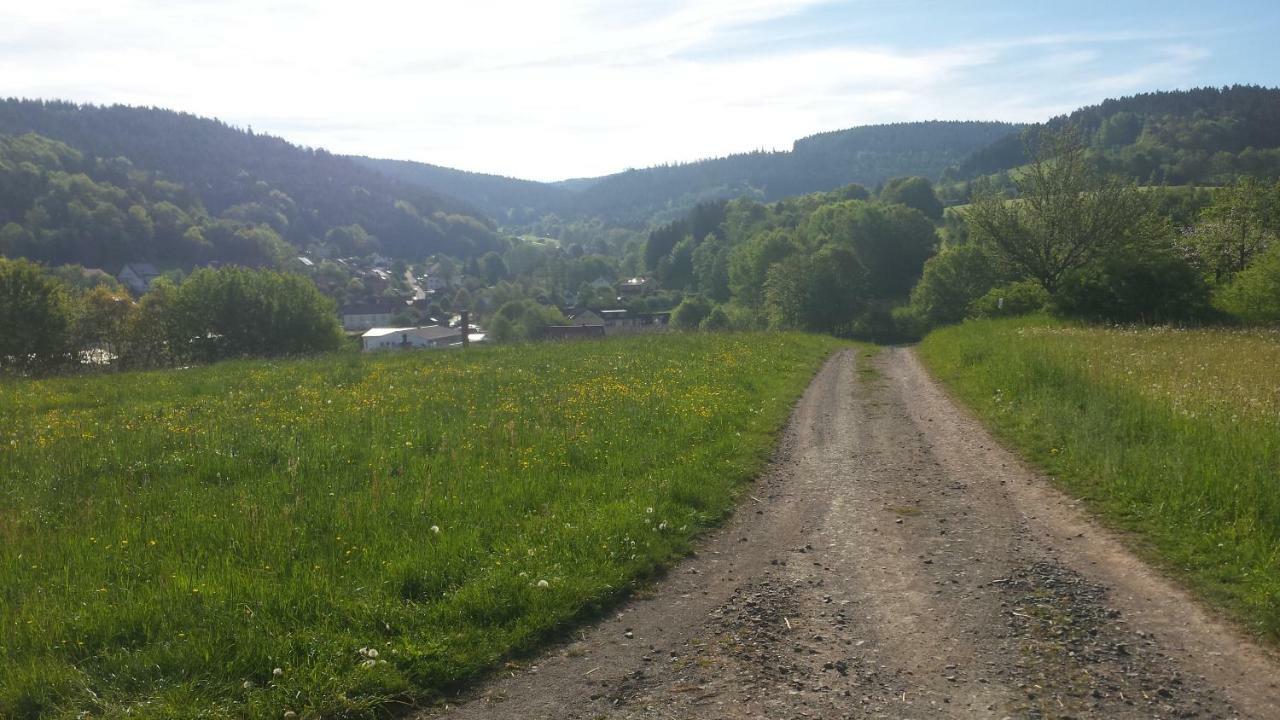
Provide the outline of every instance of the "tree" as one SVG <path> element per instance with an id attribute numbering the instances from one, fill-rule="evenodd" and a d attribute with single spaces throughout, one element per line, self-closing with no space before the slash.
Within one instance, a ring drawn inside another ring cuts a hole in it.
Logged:
<path id="1" fill-rule="evenodd" d="M 913 313 L 928 327 L 959 322 L 965 318 L 971 304 L 1001 282 L 1011 279 L 1008 273 L 1001 269 L 999 261 L 991 256 L 981 244 L 966 243 L 946 248 L 926 262 L 921 279 L 912 290 L 910 305 Z"/>
<path id="2" fill-rule="evenodd" d="M 1067 273 L 1085 266 L 1109 249 L 1127 240 L 1146 212 L 1135 185 L 1102 175 L 1088 157 L 1074 130 L 1042 135 L 1034 160 L 1014 178 L 1019 198 L 1012 200 L 989 190 L 981 190 L 967 214 L 971 230 L 981 241 L 988 242 L 1008 262 L 1053 294 Z"/>
<path id="3" fill-rule="evenodd" d="M 103 285 L 99 285 L 83 295 L 79 303 L 80 314 L 78 332 L 80 347 L 87 349 L 91 347 L 101 349 L 113 356 L 117 355 L 123 344 L 127 320 L 134 310 L 134 303 L 126 291 L 114 291 Z"/>
<path id="4" fill-rule="evenodd" d="M 376 237 L 372 236 L 359 223 L 335 227 L 327 231 L 324 238 L 326 243 L 336 246 L 345 255 L 362 256 L 378 251 L 380 244 Z"/>
<path id="5" fill-rule="evenodd" d="M 335 350 L 341 345 L 342 337 L 332 300 L 323 296 L 309 279 L 302 276 L 234 267 L 197 270 L 179 287 L 174 309 L 180 333 L 190 341 L 196 359 L 215 360 L 232 357 L 290 355 Z"/>
<path id="6" fill-rule="evenodd" d="M 860 201 L 847 201 L 821 206 L 812 213 L 802 226 L 802 235 L 811 247 L 819 248 L 827 244 L 835 244 L 852 250 L 867 272 L 868 290 L 871 296 L 879 298 L 904 298 L 920 276 L 925 262 L 933 253 L 938 238 L 934 226 L 917 210 L 899 205 L 884 206 Z"/>
<path id="7" fill-rule="evenodd" d="M 1192 237 L 1192 244 L 1216 281 L 1223 281 L 1248 267 L 1253 258 L 1275 242 L 1280 229 L 1280 186 L 1267 186 L 1250 177 L 1242 178 L 1233 186 L 1219 190 L 1213 202 L 1202 214 L 1203 221 L 1197 226 Z"/>
<path id="8" fill-rule="evenodd" d="M 471 294 L 464 286 L 458 290 L 452 301 L 451 308 L 456 312 L 468 311 L 472 309 L 473 301 Z"/>
<path id="9" fill-rule="evenodd" d="M 129 368 L 153 368 L 170 366 L 176 362 L 187 359 L 190 337 L 184 337 L 179 326 L 176 312 L 177 300 L 177 287 L 166 278 L 162 277 L 153 282 L 149 290 L 139 301 L 124 323 L 120 353 L 120 365 Z"/>
<path id="10" fill-rule="evenodd" d="M 692 267 L 696 289 L 715 302 L 720 303 L 726 302 L 730 298 L 729 275 L 729 247 L 715 235 L 708 235 L 692 254 Z"/>
<path id="11" fill-rule="evenodd" d="M 777 329 L 799 329 L 808 331 L 846 334 L 851 330 L 854 320 L 865 310 L 867 298 L 865 270 L 854 253 L 844 247 L 827 246 L 810 256 L 795 254 L 770 267 L 765 285 L 764 312 L 770 327 Z"/>
<path id="12" fill-rule="evenodd" d="M 670 322 L 672 328 L 683 330 L 696 330 L 710 314 L 712 309 L 711 303 L 705 298 L 699 295 L 693 295 L 685 298 L 673 311 Z"/>
<path id="13" fill-rule="evenodd" d="M 932 183 L 926 178 L 913 176 L 891 179 L 880 192 L 880 201 L 889 204 L 900 204 L 918 210 L 933 222 L 940 222 L 943 217 L 943 207 L 934 190 Z"/>
<path id="14" fill-rule="evenodd" d="M 542 337 L 549 325 L 564 324 L 566 320 L 558 309 L 540 304 L 533 300 L 524 299 L 508 301 L 500 307 L 489 326 L 495 340 L 501 342 L 510 342 L 536 340 Z"/>
<path id="15" fill-rule="evenodd" d="M 1280 326 L 1280 242 L 1273 245 L 1253 262 L 1249 267 L 1236 275 L 1229 285 L 1224 288 L 1215 299 L 1215 305 L 1249 324 Z"/>
<path id="16" fill-rule="evenodd" d="M 493 285 L 508 276 L 508 271 L 507 266 L 501 255 L 495 252 L 489 252 L 482 256 L 479 262 L 481 275 L 489 285 Z"/>
<path id="17" fill-rule="evenodd" d="M 760 308 L 764 298 L 764 288 L 770 267 L 797 252 L 798 248 L 792 232 L 785 230 L 774 230 L 755 235 L 749 241 L 734 248 L 729 257 L 729 279 L 732 296 L 750 308 Z"/>
<path id="18" fill-rule="evenodd" d="M 49 370 L 74 363 L 75 357 L 73 339 L 73 316 L 72 305 L 65 287 L 59 282 L 44 273 L 39 266 L 25 260 L 11 260 L 0 258 L 0 368 L 12 368 L 21 371 Z"/>
<path id="19" fill-rule="evenodd" d="M 692 236 L 686 236 L 675 245 L 670 254 L 659 262 L 657 274 L 664 287 L 676 290 L 684 290 L 690 288 L 694 280 L 693 256 L 698 244 Z"/>
<path id="20" fill-rule="evenodd" d="M 1140 217 L 1130 240 L 1110 248 L 1089 265 L 1070 271 L 1064 275 L 1052 302 L 1055 312 L 1075 317 L 1112 322 L 1162 323 L 1206 319 L 1210 314 L 1210 289 L 1203 275 L 1172 240 L 1176 232 L 1167 220 L 1150 214 Z"/>
<path id="21" fill-rule="evenodd" d="M 1128 111 L 1121 111 L 1105 119 L 1100 127 L 1097 136 L 1097 142 L 1101 147 L 1106 148 L 1131 145 L 1136 142 L 1143 129 L 1143 120 L 1138 114 Z"/>
<path id="22" fill-rule="evenodd" d="M 722 306 L 716 305 L 699 326 L 702 331 L 723 331 L 731 329 L 732 321 L 729 315 Z"/>

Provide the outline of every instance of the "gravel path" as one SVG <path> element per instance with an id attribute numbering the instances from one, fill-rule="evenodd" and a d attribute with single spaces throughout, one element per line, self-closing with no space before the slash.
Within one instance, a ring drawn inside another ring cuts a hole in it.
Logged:
<path id="1" fill-rule="evenodd" d="M 1202 610 L 1181 591 L 1157 575 L 998 444 L 938 388 L 908 349 L 890 349 L 870 361 L 849 350 L 832 357 L 799 403 L 776 459 L 730 522 L 641 597 L 526 667 L 514 668 L 428 718 L 551 718 L 1280 718 L 1280 664 L 1269 654 Z"/>

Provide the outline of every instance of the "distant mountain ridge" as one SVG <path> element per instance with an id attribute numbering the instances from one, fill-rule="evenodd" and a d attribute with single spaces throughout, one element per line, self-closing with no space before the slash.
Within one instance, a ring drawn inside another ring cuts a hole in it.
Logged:
<path id="1" fill-rule="evenodd" d="M 459 198 L 494 218 L 504 219 L 512 209 L 557 207 L 569 201 L 574 195 L 572 180 L 568 187 L 555 183 L 547 183 L 468 171 L 412 161 L 369 158 L 354 155 L 351 159 L 361 166 L 383 173 L 402 182 Z"/>
<path id="2" fill-rule="evenodd" d="M 612 223 L 636 226 L 659 223 L 678 217 L 700 202 L 746 196 L 768 201 L 859 183 L 873 188 L 896 176 L 915 175 L 936 178 L 947 168 L 960 163 L 975 152 L 1007 136 L 1017 135 L 1023 126 L 1004 122 L 931 121 L 856 127 L 813 135 L 796 141 L 790 151 L 757 151 L 687 163 L 630 170 L 598 178 L 578 179 L 561 183 L 541 183 L 459 171 L 415 162 L 356 158 L 359 162 L 404 181 L 459 197 L 487 211 L 501 223 L 518 224 L 530 222 L 547 213 L 579 217 L 597 217 Z"/>

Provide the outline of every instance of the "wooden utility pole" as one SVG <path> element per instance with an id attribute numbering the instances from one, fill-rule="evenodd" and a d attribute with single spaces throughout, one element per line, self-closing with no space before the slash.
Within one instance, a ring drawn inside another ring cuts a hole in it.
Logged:
<path id="1" fill-rule="evenodd" d="M 462 337 L 462 347 L 465 351 L 469 346 L 469 328 L 470 324 L 469 320 L 470 314 L 468 310 L 462 310 L 460 313 L 460 325 Z"/>

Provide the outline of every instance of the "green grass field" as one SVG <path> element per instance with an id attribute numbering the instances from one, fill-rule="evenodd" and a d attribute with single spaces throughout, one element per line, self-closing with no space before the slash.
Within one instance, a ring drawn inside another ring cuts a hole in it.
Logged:
<path id="1" fill-rule="evenodd" d="M 365 717 L 430 700 L 606 606 L 690 546 L 691 538 L 722 518 L 766 456 L 792 404 L 836 341 L 803 335 L 683 335 L 361 357 L 350 355 L 291 362 L 237 362 L 190 370 L 0 383 L 0 718 L 154 718 Z"/>
<path id="2" fill-rule="evenodd" d="M 1280 331 L 1257 331 L 1088 328 L 1040 319 L 971 322 L 934 332 L 921 344 L 920 353 L 935 374 L 1006 440 L 1056 476 L 1070 493 L 1083 497 L 1110 523 L 1132 531 L 1136 546 L 1259 635 L 1280 640 Z"/>

